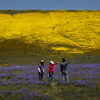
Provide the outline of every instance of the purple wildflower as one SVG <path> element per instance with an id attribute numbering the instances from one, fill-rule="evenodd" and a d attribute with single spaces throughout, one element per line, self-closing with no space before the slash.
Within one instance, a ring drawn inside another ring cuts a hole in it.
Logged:
<path id="1" fill-rule="evenodd" d="M 2 94 L 0 94 L 0 99 L 2 96 Z"/>

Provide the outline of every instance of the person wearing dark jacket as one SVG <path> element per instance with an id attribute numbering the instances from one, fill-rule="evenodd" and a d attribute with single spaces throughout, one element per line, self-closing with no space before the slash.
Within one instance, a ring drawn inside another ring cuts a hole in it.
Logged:
<path id="1" fill-rule="evenodd" d="M 40 64 L 38 65 L 38 69 L 39 81 L 42 81 L 44 72 L 44 60 L 41 60 Z"/>
<path id="2" fill-rule="evenodd" d="M 49 70 L 49 82 L 51 83 L 53 78 L 53 74 L 54 70 L 53 72 L 53 66 L 58 64 L 60 62 L 55 63 L 52 61 L 50 61 Z"/>
<path id="3" fill-rule="evenodd" d="M 69 82 L 68 74 L 68 70 L 67 67 L 70 62 L 71 61 L 66 60 L 68 59 L 63 58 L 62 61 L 63 61 L 60 65 L 60 70 L 62 74 L 62 79 L 64 82 L 64 77 L 65 77 L 67 82 Z M 66 61 L 67 61 L 67 62 L 66 63 Z"/>

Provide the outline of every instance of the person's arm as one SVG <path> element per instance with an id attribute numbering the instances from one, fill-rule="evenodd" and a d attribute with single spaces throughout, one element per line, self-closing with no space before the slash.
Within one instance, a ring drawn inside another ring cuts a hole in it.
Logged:
<path id="1" fill-rule="evenodd" d="M 40 68 L 38 68 L 38 70 L 41 74 Z"/>
<path id="2" fill-rule="evenodd" d="M 38 70 L 41 74 L 40 66 L 38 66 Z"/>
<path id="3" fill-rule="evenodd" d="M 66 59 L 68 65 L 70 62 L 70 61 Z"/>
<path id="4" fill-rule="evenodd" d="M 44 69 L 43 67 L 43 71 L 44 73 Z"/>
<path id="5" fill-rule="evenodd" d="M 53 66 L 58 64 L 59 62 L 55 63 L 54 62 Z"/>

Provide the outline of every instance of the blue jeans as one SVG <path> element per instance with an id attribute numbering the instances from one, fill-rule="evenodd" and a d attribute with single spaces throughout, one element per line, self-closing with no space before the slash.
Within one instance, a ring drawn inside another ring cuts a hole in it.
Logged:
<path id="1" fill-rule="evenodd" d="M 53 71 L 51 75 L 49 71 L 49 81 L 51 84 L 53 77 Z"/>
<path id="2" fill-rule="evenodd" d="M 39 73 L 41 72 L 38 72 L 39 77 L 39 81 L 42 81 L 43 76 L 43 72 Z"/>
<path id="3" fill-rule="evenodd" d="M 65 77 L 67 83 L 68 81 L 69 83 L 68 73 L 69 72 L 62 72 L 62 78 L 63 82 Z"/>

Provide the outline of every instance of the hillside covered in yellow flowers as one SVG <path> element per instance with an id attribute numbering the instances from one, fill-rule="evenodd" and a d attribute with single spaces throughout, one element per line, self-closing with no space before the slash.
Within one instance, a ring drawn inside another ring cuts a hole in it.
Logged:
<path id="1" fill-rule="evenodd" d="M 30 51 L 35 52 L 39 51 L 40 52 L 50 52 L 48 51 L 57 52 L 64 52 L 70 54 L 74 53 L 77 54 L 77 53 L 80 54 L 88 53 L 93 54 L 100 54 L 100 11 L 78 10 L 46 10 L 48 11 L 42 10 L 30 10 L 18 11 L 10 10 L 2 11 L 1 9 L 0 14 L 0 47 L 2 50 L 2 47 L 10 50 L 20 51 L 24 51 L 26 52 Z"/>

